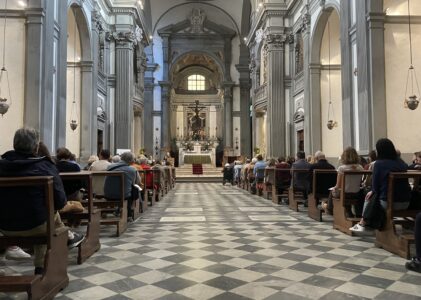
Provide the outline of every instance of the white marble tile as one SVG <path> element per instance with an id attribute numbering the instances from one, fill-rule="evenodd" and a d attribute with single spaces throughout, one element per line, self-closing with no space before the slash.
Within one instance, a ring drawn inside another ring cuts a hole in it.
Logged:
<path id="1" fill-rule="evenodd" d="M 197 300 L 206 300 L 214 297 L 224 292 L 225 291 L 206 285 L 202 284 L 199 284 L 195 285 L 179 291 L 177 293 L 190 298 Z"/>
<path id="2" fill-rule="evenodd" d="M 384 269 L 376 268 L 370 268 L 362 273 L 362 274 L 370 276 L 382 278 L 392 280 L 399 280 L 403 275 L 402 273 L 394 271 Z"/>
<path id="3" fill-rule="evenodd" d="M 155 250 L 157 251 L 148 252 L 143 254 L 145 255 L 156 258 L 163 258 L 169 256 L 171 256 L 177 254 L 177 253 L 171 251 L 163 250 Z"/>
<path id="4" fill-rule="evenodd" d="M 206 221 L 206 217 L 204 216 L 192 216 L 188 217 L 162 217 L 160 218 L 160 222 L 204 222 Z"/>
<path id="5" fill-rule="evenodd" d="M 198 195 L 198 192 L 175 192 L 177 193 L 173 193 L 176 195 Z"/>
<path id="6" fill-rule="evenodd" d="M 182 207 L 178 208 L 173 207 L 175 208 L 168 208 L 164 211 L 167 212 L 202 212 L 203 210 L 203 208 L 201 207 Z"/>
<path id="7" fill-rule="evenodd" d="M 177 277 L 185 278 L 184 279 L 193 281 L 201 283 L 215 278 L 220 276 L 221 275 L 211 272 L 209 272 L 201 270 L 197 270 L 183 274 Z"/>
<path id="8" fill-rule="evenodd" d="M 148 284 L 152 284 L 156 282 L 157 282 L 173 277 L 173 276 L 167 273 L 162 272 L 155 270 L 154 270 L 134 276 L 130 277 Z"/>
<path id="9" fill-rule="evenodd" d="M 349 294 L 367 298 L 372 299 L 379 295 L 383 290 L 379 288 L 350 282 L 348 282 L 336 288 L 335 290 L 341 292 Z"/>
<path id="10" fill-rule="evenodd" d="M 84 276 L 84 280 L 88 281 L 96 285 L 101 285 L 115 281 L 125 278 L 125 277 L 119 274 L 111 272 L 103 272 L 105 273 L 101 273 L 85 277 Z"/>
<path id="11" fill-rule="evenodd" d="M 197 249 L 193 249 L 195 250 L 191 250 L 184 252 L 183 251 L 183 255 L 189 256 L 191 257 L 198 258 L 206 256 L 213 254 L 213 252 Z"/>
<path id="12" fill-rule="evenodd" d="M 238 207 L 239 210 L 245 212 L 278 212 L 278 210 L 276 208 L 272 207 L 252 206 L 254 207 Z"/>
<path id="13" fill-rule="evenodd" d="M 216 263 L 205 259 L 197 258 L 195 258 L 181 263 L 181 264 L 197 269 L 201 269 L 215 264 Z"/>
<path id="14" fill-rule="evenodd" d="M 402 282 L 395 282 L 390 286 L 386 289 L 388 290 L 419 297 L 421 297 L 421 284 L 419 284 L 418 285 Z M 413 274 L 412 271 L 411 274 Z M 421 283 L 421 279 L 420 282 Z"/>
<path id="15" fill-rule="evenodd" d="M 100 286 L 95 286 L 93 287 L 77 291 L 72 293 L 66 294 L 66 298 L 67 297 L 74 300 L 87 300 L 85 299 L 94 300 L 98 300 L 103 299 L 116 295 L 116 293 L 110 290 Z"/>
<path id="16" fill-rule="evenodd" d="M 158 259 L 154 259 L 156 260 L 152 260 L 138 264 L 140 266 L 155 270 L 158 269 L 164 268 L 170 266 L 174 264 L 175 263 L 164 260 Z"/>
<path id="17" fill-rule="evenodd" d="M 135 300 L 145 299 L 152 300 L 162 297 L 171 293 L 170 291 L 151 285 L 147 285 L 124 293 L 121 294 L 125 296 Z"/>
<path id="18" fill-rule="evenodd" d="M 239 268 L 245 268 L 252 265 L 256 264 L 258 262 L 236 257 L 229 260 L 223 262 L 224 264 Z"/>
<path id="19" fill-rule="evenodd" d="M 292 294 L 307 298 L 308 299 L 318 299 L 329 293 L 331 290 L 326 288 L 300 283 L 296 283 L 292 285 L 287 287 L 288 288 L 283 289 L 283 292 Z"/>
<path id="20" fill-rule="evenodd" d="M 275 257 L 276 258 L 272 258 L 265 261 L 263 261 L 263 263 L 275 266 L 282 268 L 287 268 L 298 263 L 300 263 L 299 262 L 291 260 Z"/>
<path id="21" fill-rule="evenodd" d="M 253 221 L 293 221 L 297 220 L 297 219 L 291 216 L 281 215 L 248 215 L 249 219 Z"/>
<path id="22" fill-rule="evenodd" d="M 265 274 L 258 272 L 253 271 L 245 269 L 241 269 L 239 270 L 238 270 L 225 274 L 225 276 L 240 280 L 242 280 L 248 282 L 254 281 L 265 276 Z"/>
<path id="23" fill-rule="evenodd" d="M 313 274 L 305 272 L 295 270 L 287 269 L 283 269 L 270 275 L 274 276 L 290 280 L 296 281 L 298 282 L 310 277 L 314 275 Z"/>
<path id="24" fill-rule="evenodd" d="M 264 299 L 274 294 L 279 291 L 275 289 L 270 288 L 257 283 L 248 283 L 250 284 L 243 285 L 231 290 L 230 292 L 232 292 L 248 298 L 259 300 Z"/>

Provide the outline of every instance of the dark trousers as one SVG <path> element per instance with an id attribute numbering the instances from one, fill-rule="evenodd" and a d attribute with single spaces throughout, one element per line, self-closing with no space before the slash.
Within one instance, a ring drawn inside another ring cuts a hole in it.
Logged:
<path id="1" fill-rule="evenodd" d="M 415 224 L 414 234 L 415 238 L 416 254 L 417 258 L 421 259 L 421 213 L 418 213 L 416 217 Z"/>

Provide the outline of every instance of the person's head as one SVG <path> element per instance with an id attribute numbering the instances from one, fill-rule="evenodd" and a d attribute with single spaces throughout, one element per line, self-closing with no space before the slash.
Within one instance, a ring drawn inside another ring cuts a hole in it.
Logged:
<path id="1" fill-rule="evenodd" d="M 418 164 L 421 164 L 421 151 L 415 153 L 415 158 L 414 162 Z"/>
<path id="2" fill-rule="evenodd" d="M 269 158 L 268 165 L 268 166 L 272 167 L 275 166 L 276 162 L 277 161 L 273 158 L 271 158 L 270 160 Z"/>
<path id="3" fill-rule="evenodd" d="M 360 161 L 360 165 L 364 167 L 368 164 L 368 162 L 363 156 L 359 156 Z"/>
<path id="4" fill-rule="evenodd" d="M 295 162 L 295 158 L 293 156 L 289 156 L 287 159 L 287 163 L 291 165 L 291 164 Z"/>
<path id="5" fill-rule="evenodd" d="M 138 159 L 139 163 L 139 164 L 144 165 L 148 163 L 148 159 L 144 156 L 143 156 Z"/>
<path id="6" fill-rule="evenodd" d="M 279 164 L 280 163 L 285 162 L 285 157 L 283 156 L 279 156 L 278 159 Z"/>
<path id="7" fill-rule="evenodd" d="M 256 157 L 258 161 L 262 161 L 263 160 L 263 156 L 260 154 L 256 156 Z"/>
<path id="8" fill-rule="evenodd" d="M 246 160 L 246 164 L 249 164 L 251 161 L 248 157 Z"/>
<path id="9" fill-rule="evenodd" d="M 316 161 L 318 161 L 326 159 L 325 155 L 322 151 L 318 151 L 316 152 L 314 158 L 315 156 Z"/>
<path id="10" fill-rule="evenodd" d="M 20 153 L 27 154 L 31 154 L 36 155 L 36 154 L 38 150 L 39 138 L 39 134 L 37 130 L 30 128 L 19 128 L 15 133 L 13 141 L 13 146 L 15 151 Z"/>
<path id="11" fill-rule="evenodd" d="M 134 162 L 134 156 L 131 152 L 127 151 L 129 152 L 125 152 L 121 154 L 121 161 L 122 161 L 128 164 L 129 165 L 133 164 Z"/>
<path id="12" fill-rule="evenodd" d="M 313 164 L 315 162 L 315 158 L 311 155 L 308 155 L 306 159 L 307 162 Z"/>
<path id="13" fill-rule="evenodd" d="M 99 160 L 98 156 L 94 155 L 91 155 L 88 160 L 88 164 L 90 165 L 94 162 Z"/>
<path id="14" fill-rule="evenodd" d="M 109 160 L 110 158 L 110 151 L 107 149 L 102 149 L 100 152 L 100 156 L 99 156 L 101 160 Z"/>
<path id="15" fill-rule="evenodd" d="M 386 138 L 382 138 L 377 141 L 376 145 L 377 155 L 377 159 L 388 159 L 393 160 L 397 159 L 397 155 L 395 147 L 392 142 L 392 141 Z"/>
<path id="16" fill-rule="evenodd" d="M 360 160 L 359 156 L 355 149 L 352 147 L 347 147 L 343 152 L 340 158 L 341 162 L 346 165 L 349 164 L 359 164 Z"/>
<path id="17" fill-rule="evenodd" d="M 368 158 L 370 163 L 375 161 L 377 158 L 377 152 L 375 150 L 371 150 L 368 154 Z"/>
<path id="18" fill-rule="evenodd" d="M 69 149 L 68 149 L 64 147 L 61 147 L 56 150 L 56 156 L 57 160 L 71 160 L 72 158 L 72 154 Z"/>
<path id="19" fill-rule="evenodd" d="M 305 152 L 303 151 L 298 151 L 296 155 L 297 157 L 297 159 L 305 159 L 306 155 L 305 157 Z"/>
<path id="20" fill-rule="evenodd" d="M 121 159 L 119 155 L 116 155 L 112 157 L 112 163 L 117 163 L 121 161 Z"/>
<path id="21" fill-rule="evenodd" d="M 253 164 L 255 164 L 257 162 L 257 158 L 253 158 L 251 162 Z"/>
<path id="22" fill-rule="evenodd" d="M 38 145 L 38 149 L 37 154 L 38 157 L 44 157 L 51 158 L 51 155 L 47 146 L 41 141 L 40 141 Z"/>

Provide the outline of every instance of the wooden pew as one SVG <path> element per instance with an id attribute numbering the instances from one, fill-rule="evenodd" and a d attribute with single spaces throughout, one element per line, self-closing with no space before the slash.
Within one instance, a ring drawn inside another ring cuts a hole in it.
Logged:
<path id="1" fill-rule="evenodd" d="M 350 211 L 351 204 L 358 204 L 359 200 L 358 198 L 359 196 L 358 194 L 350 193 L 345 192 L 343 187 L 340 192 L 340 198 L 333 198 L 333 228 L 337 229 L 349 235 L 353 235 L 354 233 L 348 229 L 353 226 L 360 221 L 360 218 L 350 217 L 347 216 L 347 212 Z M 363 175 L 370 175 L 372 171 L 346 171 L 342 177 L 341 182 L 341 186 L 344 187 L 347 179 L 349 180 L 349 176 L 360 176 L 362 181 Z"/>
<path id="2" fill-rule="evenodd" d="M 73 220 L 75 219 L 83 221 L 87 224 L 87 229 L 84 240 L 78 247 L 78 257 L 77 261 L 80 265 L 88 258 L 100 249 L 100 242 L 99 238 L 100 230 L 100 211 L 94 208 L 93 203 L 92 180 L 92 173 L 87 171 L 82 171 L 80 172 L 76 172 L 60 173 L 60 176 L 63 182 L 67 180 L 80 180 L 86 182 L 86 190 L 87 202 L 85 202 L 85 210 L 80 213 L 76 213 L 60 214 L 63 220 Z"/>
<path id="3" fill-rule="evenodd" d="M 386 219 L 385 227 L 381 230 L 376 230 L 376 236 L 375 245 L 400 256 L 407 259 L 410 259 L 410 247 L 411 243 L 414 243 L 414 233 L 398 233 L 395 226 L 398 224 L 404 225 L 406 223 L 410 228 L 414 228 L 414 219 L 421 210 L 398 210 L 400 211 L 393 210 L 395 184 L 396 180 L 407 180 L 412 178 L 418 182 L 421 178 L 421 172 L 415 172 L 412 171 L 408 172 L 393 172 L 389 174 L 388 183 Z"/>
<path id="4" fill-rule="evenodd" d="M 263 196 L 263 192 L 265 184 L 264 182 L 265 174 L 265 169 L 257 169 L 255 178 L 256 184 L 256 194 L 259 196 Z M 257 178 L 259 178 L 259 182 L 258 180 Z"/>
<path id="5" fill-rule="evenodd" d="M 0 178 L 0 187 L 19 187 L 24 188 L 30 186 L 38 186 L 44 189 L 47 214 L 47 228 L 45 236 L 23 237 L 12 237 L 0 236 L 0 248 L 17 245 L 25 248 L 29 248 L 37 244 L 47 244 L 47 249 L 44 264 L 44 275 L 39 275 L 5 276 L 0 276 L 0 292 L 26 292 L 29 299 L 33 300 L 42 299 L 53 299 L 56 294 L 68 285 L 69 281 L 67 273 L 67 254 L 68 256 L 67 241 L 68 237 L 67 230 L 55 230 L 54 221 L 55 212 L 54 207 L 53 177 L 32 177 Z"/>
<path id="6" fill-rule="evenodd" d="M 164 194 L 167 194 L 169 192 L 170 188 L 170 182 L 171 178 L 170 169 L 168 166 L 163 166 L 164 177 L 163 188 Z"/>
<path id="7" fill-rule="evenodd" d="M 104 177 L 112 176 L 119 177 L 120 181 L 121 189 L 120 193 L 122 197 L 116 201 L 105 200 L 104 195 L 95 195 L 94 206 L 100 209 L 104 212 L 113 212 L 118 209 L 120 210 L 119 216 L 113 217 L 109 217 L 101 214 L 100 225 L 116 225 L 116 236 L 119 236 L 126 231 L 127 227 L 127 219 L 128 215 L 127 202 L 125 199 L 124 174 L 122 171 L 95 171 L 91 173 L 93 177 L 97 177 L 106 176 Z"/>
<path id="8" fill-rule="evenodd" d="M 329 194 L 329 188 L 336 186 L 337 176 L 337 171 L 333 169 L 331 170 L 315 169 L 313 172 L 312 186 L 312 190 L 308 197 L 308 216 L 313 219 L 317 221 L 322 221 L 322 211 L 319 207 L 320 200 L 324 198 L 328 198 Z"/>
<path id="9" fill-rule="evenodd" d="M 282 198 L 288 198 L 290 184 L 290 180 L 291 176 L 289 168 L 275 168 L 275 183 L 272 187 L 272 202 L 276 204 L 279 204 Z M 282 190 L 281 194 L 279 191 Z"/>
<path id="10" fill-rule="evenodd" d="M 176 169 L 175 167 L 171 167 L 171 174 L 172 178 L 171 183 L 171 188 L 174 188 L 175 187 L 176 177 Z"/>
<path id="11" fill-rule="evenodd" d="M 154 201 L 159 202 L 163 196 L 163 192 L 161 178 L 161 172 L 163 171 L 158 168 L 154 168 L 156 169 L 152 169 L 153 175 L 153 193 L 152 197 L 154 198 Z"/>
<path id="12" fill-rule="evenodd" d="M 275 178 L 276 174 L 275 173 L 275 168 L 271 167 L 269 167 L 265 169 L 265 178 L 273 178 L 273 184 L 271 183 L 265 182 L 265 187 L 263 191 L 263 197 L 266 199 L 272 199 L 272 194 L 273 190 L 272 186 L 276 183 Z"/>
<path id="13" fill-rule="evenodd" d="M 288 195 L 289 207 L 292 210 L 298 212 L 298 206 L 299 204 L 303 204 L 305 203 L 304 194 L 304 190 L 298 187 L 294 186 L 294 180 L 295 175 L 300 174 L 309 174 L 309 170 L 305 169 L 291 169 L 291 186 L 288 191 Z"/>

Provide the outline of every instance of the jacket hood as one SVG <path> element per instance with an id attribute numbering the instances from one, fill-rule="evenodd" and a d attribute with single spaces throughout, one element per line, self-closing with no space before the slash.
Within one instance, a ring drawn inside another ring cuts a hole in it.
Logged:
<path id="1" fill-rule="evenodd" d="M 43 157 L 35 157 L 31 154 L 21 153 L 12 150 L 5 153 L 1 156 L 0 163 L 0 171 L 4 172 L 13 171 L 13 172 L 28 168 L 29 165 L 39 162 L 45 158 Z"/>

